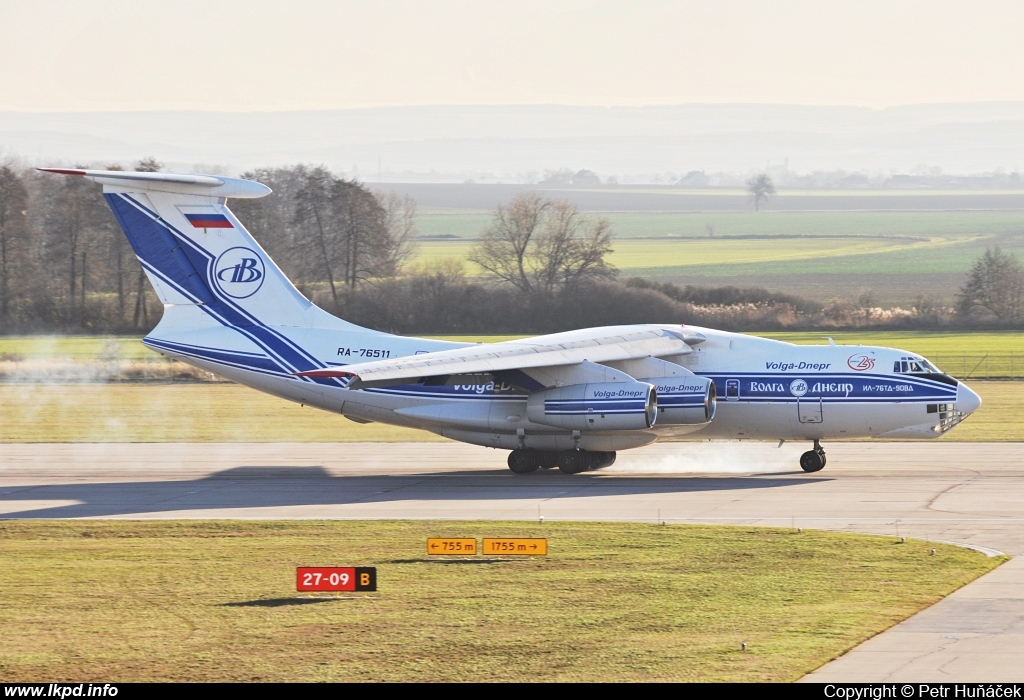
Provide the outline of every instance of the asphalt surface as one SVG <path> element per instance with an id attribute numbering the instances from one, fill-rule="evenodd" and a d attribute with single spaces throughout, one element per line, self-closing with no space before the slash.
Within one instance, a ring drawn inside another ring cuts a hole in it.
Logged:
<path id="1" fill-rule="evenodd" d="M 851 443 L 826 445 L 829 463 L 821 473 L 805 474 L 795 464 L 805 445 L 754 443 L 664 443 L 622 453 L 613 468 L 569 477 L 556 470 L 515 477 L 504 465 L 505 453 L 461 444 L 416 443 L 246 444 L 0 444 L 0 518 L 378 518 L 631 520 L 786 526 L 881 534 L 959 543 L 1018 556 L 1024 551 L 1024 443 Z M 1015 559 L 929 609 L 869 641 L 807 677 L 813 681 L 1024 681 L 1024 559 Z"/>

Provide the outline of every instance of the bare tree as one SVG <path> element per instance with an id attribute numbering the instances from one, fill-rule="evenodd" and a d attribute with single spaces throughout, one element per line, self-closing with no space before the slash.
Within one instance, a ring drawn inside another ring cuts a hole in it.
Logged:
<path id="1" fill-rule="evenodd" d="M 393 192 L 385 194 L 376 193 L 377 200 L 384 213 L 384 226 L 388 239 L 387 244 L 382 251 L 379 274 L 386 276 L 397 274 L 411 258 L 415 250 L 415 237 L 417 233 L 416 219 L 417 209 L 416 202 L 408 195 L 401 197 Z"/>
<path id="2" fill-rule="evenodd" d="M 165 166 L 150 155 L 138 161 L 135 166 L 135 170 L 139 172 L 160 172 Z M 116 167 L 111 169 L 119 170 L 122 168 Z"/>
<path id="3" fill-rule="evenodd" d="M 95 256 L 102 236 L 102 228 L 109 223 L 111 216 L 96 186 L 83 178 L 44 179 L 46 197 L 43 229 L 47 236 L 50 263 L 55 271 L 54 279 L 62 284 L 65 294 L 63 317 L 65 322 L 71 324 L 84 319 L 87 294 L 91 278 L 102 278 L 102 265 L 95 271 L 90 270 L 90 262 L 103 256 Z"/>
<path id="4" fill-rule="evenodd" d="M 334 188 L 333 207 L 341 225 L 341 244 L 344 255 L 342 260 L 345 284 L 348 289 L 354 289 L 360 282 L 373 277 L 390 276 L 393 272 L 388 263 L 391 256 L 391 243 L 386 225 L 386 212 L 371 191 L 357 182 L 338 179 Z"/>
<path id="5" fill-rule="evenodd" d="M 603 258 L 612 252 L 610 223 L 604 218 L 591 219 L 581 216 L 575 206 L 565 201 L 558 201 L 548 207 L 545 217 L 543 233 L 537 240 L 535 251 L 534 276 L 538 287 L 546 292 L 575 287 L 583 280 L 612 277 L 616 271 Z"/>
<path id="6" fill-rule="evenodd" d="M 763 173 L 750 178 L 747 182 L 747 191 L 753 197 L 755 205 L 755 211 L 758 211 L 761 203 L 767 202 L 769 197 L 776 194 L 776 190 L 770 175 Z"/>
<path id="7" fill-rule="evenodd" d="M 543 214 L 551 202 L 534 192 L 526 192 L 517 196 L 507 205 L 498 205 L 491 225 L 485 231 L 481 243 L 472 250 L 469 259 L 488 272 L 526 292 L 534 291 L 528 264 L 528 255 Z"/>
<path id="8" fill-rule="evenodd" d="M 12 302 L 12 288 L 17 281 L 17 272 L 24 269 L 26 254 L 27 233 L 26 218 L 28 203 L 28 193 L 20 175 L 12 168 L 6 165 L 0 168 L 0 319 L 6 323 L 10 317 Z"/>
<path id="9" fill-rule="evenodd" d="M 985 252 L 973 265 L 966 282 L 961 289 L 957 297 L 957 309 L 960 314 L 966 316 L 978 310 L 987 311 L 1000 320 L 1010 322 L 1020 320 L 1024 314 L 1024 270 L 1015 256 L 1011 253 L 1005 253 L 997 246 L 993 248 L 987 248 Z"/>
<path id="10" fill-rule="evenodd" d="M 298 227 L 295 234 L 297 243 L 313 254 L 305 259 L 305 269 L 327 280 L 335 307 L 340 303 L 340 286 L 351 290 L 366 279 L 394 274 L 403 257 L 408 255 L 408 245 L 413 229 L 414 206 L 408 202 L 404 229 L 401 212 L 395 212 L 395 224 L 405 239 L 393 239 L 388 227 L 388 213 L 371 191 L 358 182 L 337 178 L 324 167 L 306 170 L 302 186 L 296 191 L 294 224 Z"/>
<path id="11" fill-rule="evenodd" d="M 500 205 L 495 212 L 494 220 L 484 233 L 483 240 L 471 252 L 469 259 L 499 279 L 509 283 L 526 293 L 549 293 L 575 286 L 584 281 L 612 277 L 616 270 L 604 259 L 611 251 L 611 225 L 603 218 L 594 219 L 580 215 L 575 206 L 563 201 L 556 202 L 529 192 L 518 195 L 508 205 Z"/>
<path id="12" fill-rule="evenodd" d="M 338 304 L 338 287 L 336 279 L 336 241 L 338 237 L 332 209 L 334 177 L 325 167 L 317 167 L 305 173 L 303 185 L 295 194 L 296 207 L 293 222 L 301 227 L 302 235 L 299 243 L 315 249 L 315 254 L 308 258 L 327 280 L 334 304 Z"/>

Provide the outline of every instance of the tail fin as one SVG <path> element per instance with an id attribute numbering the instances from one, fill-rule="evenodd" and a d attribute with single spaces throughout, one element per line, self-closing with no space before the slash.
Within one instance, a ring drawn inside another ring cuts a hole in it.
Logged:
<path id="1" fill-rule="evenodd" d="M 258 198 L 272 191 L 260 183 L 240 179 L 199 175 L 41 168 L 46 172 L 83 176 L 104 185 L 104 195 L 162 302 L 166 305 L 199 305 L 227 326 L 323 326 L 324 317 L 331 318 L 330 326 L 357 328 L 321 311 L 298 291 L 226 206 L 228 197 Z"/>

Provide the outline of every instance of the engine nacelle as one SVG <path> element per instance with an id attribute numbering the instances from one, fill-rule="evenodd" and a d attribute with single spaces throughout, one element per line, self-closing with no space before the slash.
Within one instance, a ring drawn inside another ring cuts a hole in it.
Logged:
<path id="1" fill-rule="evenodd" d="M 573 430 L 588 431 L 613 430 L 643 430 L 653 426 L 658 416 L 658 399 L 656 390 L 651 384 L 643 382 L 581 384 L 549 389 L 533 393 L 528 397 L 527 416 L 531 422 Z"/>
<path id="2" fill-rule="evenodd" d="M 716 389 L 713 381 L 704 377 L 691 374 L 687 376 L 640 379 L 639 381 L 654 385 L 658 396 L 658 426 L 707 424 L 714 418 L 717 404 Z"/>

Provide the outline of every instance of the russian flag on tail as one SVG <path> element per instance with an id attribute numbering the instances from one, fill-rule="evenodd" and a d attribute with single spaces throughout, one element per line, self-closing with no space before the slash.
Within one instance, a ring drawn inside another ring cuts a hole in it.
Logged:
<path id="1" fill-rule="evenodd" d="M 234 228 L 225 215 L 213 213 L 186 213 L 185 216 L 194 228 Z"/>

